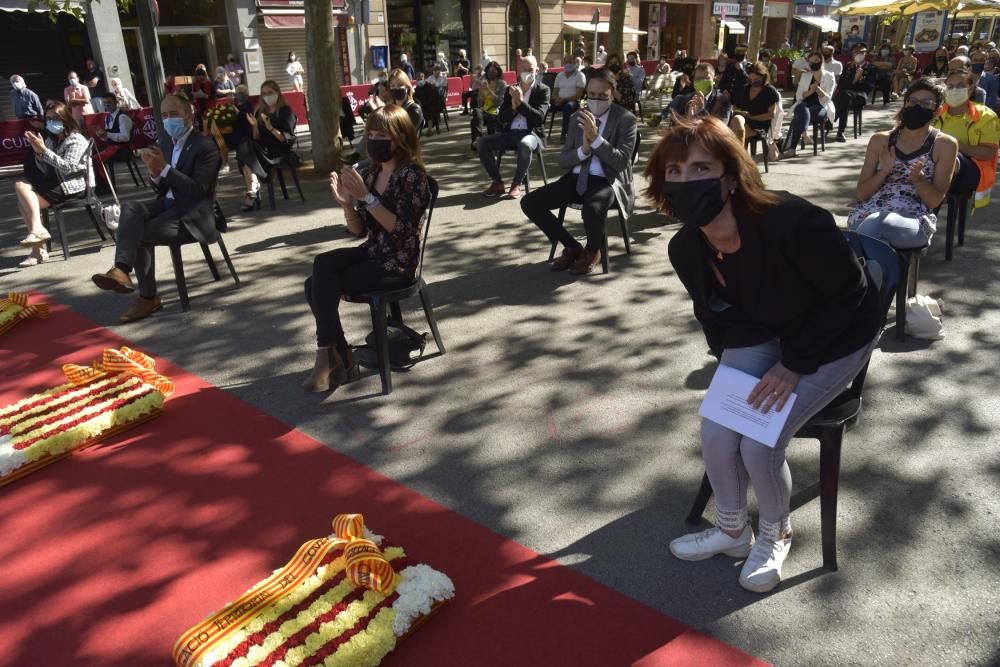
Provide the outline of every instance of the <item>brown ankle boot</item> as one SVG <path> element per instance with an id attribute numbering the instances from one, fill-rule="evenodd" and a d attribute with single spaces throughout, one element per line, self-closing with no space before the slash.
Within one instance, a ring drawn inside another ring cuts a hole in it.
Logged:
<path id="1" fill-rule="evenodd" d="M 312 372 L 302 385 L 305 390 L 312 393 L 320 393 L 334 390 L 347 380 L 347 372 L 340 355 L 334 348 L 317 348 L 316 353 L 316 358 Z"/>

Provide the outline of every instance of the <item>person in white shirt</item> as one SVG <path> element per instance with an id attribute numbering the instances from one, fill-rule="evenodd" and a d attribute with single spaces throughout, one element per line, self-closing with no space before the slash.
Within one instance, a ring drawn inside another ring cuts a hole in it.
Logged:
<path id="1" fill-rule="evenodd" d="M 579 275 L 590 273 L 602 258 L 607 212 L 611 206 L 616 205 L 624 219 L 630 214 L 633 203 L 632 159 L 636 140 L 636 118 L 630 111 L 612 101 L 617 80 L 608 70 L 601 68 L 589 77 L 587 87 L 587 107 L 573 115 L 570 133 L 559 156 L 559 164 L 568 170 L 559 180 L 533 190 L 522 199 L 522 212 L 540 228 L 553 245 L 563 244 L 563 254 L 549 265 L 554 272 L 566 270 Z M 586 238 L 585 247 L 567 231 L 551 211 L 572 203 L 580 203 Z"/>
<path id="2" fill-rule="evenodd" d="M 298 58 L 296 53 L 293 51 L 288 54 L 286 70 L 291 85 L 296 92 L 302 92 L 304 80 L 303 77 L 304 73 L 304 68 Z"/>
<path id="3" fill-rule="evenodd" d="M 604 46 L 600 45 L 598 49 L 595 61 L 595 64 L 602 65 L 606 63 L 607 57 L 607 53 Z"/>
<path id="4" fill-rule="evenodd" d="M 131 91 L 125 87 L 121 79 L 117 77 L 110 78 L 111 88 L 118 98 L 118 106 L 126 108 L 130 110 L 137 110 L 142 108 L 137 99 Z"/>
<path id="5" fill-rule="evenodd" d="M 133 127 L 133 122 L 127 111 L 127 106 L 119 100 L 114 92 L 110 92 L 105 95 L 104 102 L 104 107 L 109 110 L 105 117 L 104 127 L 96 131 L 97 137 L 106 145 L 98 154 L 99 161 L 107 166 L 119 153 L 131 153 L 131 138 Z M 104 169 L 94 169 L 103 186 L 107 186 Z"/>
<path id="6" fill-rule="evenodd" d="M 638 52 L 633 52 L 627 53 L 627 66 L 628 72 L 633 82 L 637 97 L 639 96 L 641 90 L 646 77 L 645 68 L 641 65 Z"/>
<path id="7" fill-rule="evenodd" d="M 801 55 L 792 63 L 793 82 L 796 86 L 803 74 L 810 72 L 809 64 L 807 60 L 807 56 L 809 52 L 809 49 L 804 49 Z"/>
<path id="8" fill-rule="evenodd" d="M 838 60 L 834 59 L 834 47 L 829 45 L 822 47 L 822 51 L 824 62 L 823 68 L 827 71 L 832 72 L 838 81 L 843 72 L 843 63 Z"/>
<path id="9" fill-rule="evenodd" d="M 554 83 L 554 88 L 552 92 L 552 108 L 563 113 L 560 138 L 565 138 L 568 128 L 569 119 L 580 107 L 580 101 L 584 96 L 586 88 L 586 78 L 581 70 L 582 59 L 569 56 L 565 56 L 563 71 L 557 74 Z"/>

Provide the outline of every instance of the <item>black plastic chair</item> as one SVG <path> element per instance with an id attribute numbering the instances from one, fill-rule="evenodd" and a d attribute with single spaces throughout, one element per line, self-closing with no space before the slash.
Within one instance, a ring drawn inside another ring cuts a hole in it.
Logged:
<path id="1" fill-rule="evenodd" d="M 116 170 L 114 165 L 121 164 L 125 164 L 135 186 L 145 188 L 146 183 L 137 160 L 135 151 L 130 148 L 126 150 L 121 150 L 114 155 L 110 160 L 105 163 L 108 169 L 108 175 L 113 187 L 117 190 Z"/>
<path id="2" fill-rule="evenodd" d="M 220 281 L 221 277 L 210 250 L 209 244 L 199 242 L 185 233 L 182 237 L 165 243 L 144 243 L 154 253 L 156 247 L 165 246 L 169 249 L 182 312 L 188 312 L 190 303 L 183 263 L 182 247 L 186 245 L 199 244 L 214 281 Z M 241 283 L 225 245 L 223 235 L 227 228 L 226 219 L 218 201 L 214 199 L 214 193 L 218 175 L 218 167 L 210 189 L 213 197 L 213 211 L 216 220 L 217 238 L 215 242 L 219 247 L 224 260 L 237 288 L 241 288 Z M 219 167 L 222 167 L 220 158 Z"/>
<path id="3" fill-rule="evenodd" d="M 748 128 L 749 132 L 747 136 L 747 148 L 751 157 L 755 157 L 758 141 L 763 147 L 762 152 L 763 162 L 765 173 L 769 173 L 769 163 L 767 135 L 769 131 L 760 129 Z"/>
<path id="4" fill-rule="evenodd" d="M 109 234 L 113 240 L 115 235 L 104 226 L 95 210 L 100 211 L 101 203 L 94 191 L 94 185 L 88 182 L 85 190 L 84 197 L 71 199 L 57 205 L 42 209 L 42 218 L 43 226 L 51 232 L 50 212 L 54 214 L 56 227 L 64 259 L 68 261 L 70 254 L 65 224 L 66 214 L 78 211 L 86 211 L 103 244 L 107 240 Z M 89 160 L 94 153 L 94 142 L 92 138 L 88 144 L 87 154 Z M 48 239 L 47 248 L 51 253 L 52 239 Z M 84 174 L 85 180 L 88 175 Z"/>
<path id="5" fill-rule="evenodd" d="M 284 176 L 284 170 L 288 169 L 300 197 L 304 203 L 306 200 L 299 181 L 295 164 L 298 160 L 297 156 L 292 158 L 293 153 L 290 152 L 275 164 L 264 180 L 262 185 L 266 185 L 268 194 L 269 209 L 273 212 L 276 208 L 274 189 L 274 180 L 276 176 L 279 183 L 282 193 L 284 199 L 288 201 L 289 197 Z M 257 211 L 261 208 L 260 198 L 258 198 L 255 203 Z"/>
<path id="6" fill-rule="evenodd" d="M 957 226 L 957 246 L 963 246 L 968 208 L 973 196 L 972 192 L 967 196 L 962 197 L 951 193 L 946 196 L 947 206 L 947 214 L 945 248 L 945 261 L 953 261 L 953 249 L 955 245 L 956 228 Z"/>
<path id="7" fill-rule="evenodd" d="M 540 142 L 538 147 L 532 151 L 533 155 L 532 163 L 538 163 L 544 185 L 547 184 L 547 174 L 544 160 L 543 147 Z M 530 181 L 529 177 L 530 169 L 530 164 L 529 168 L 525 175 L 523 184 L 526 192 L 530 192 Z M 515 149 L 504 149 L 498 153 L 497 160 L 497 167 L 500 168 L 501 162 L 505 152 L 517 150 Z"/>
<path id="8" fill-rule="evenodd" d="M 821 148 L 824 153 L 825 151 L 825 140 L 826 132 L 823 126 L 825 123 L 825 118 L 823 122 L 812 122 L 812 138 L 813 152 L 814 156 L 818 155 L 818 150 Z M 803 150 L 805 147 L 805 134 L 803 133 L 801 139 L 801 143 Z"/>
<path id="9" fill-rule="evenodd" d="M 853 137 L 856 139 L 862 135 L 862 122 L 863 106 L 861 107 L 856 107 L 852 109 L 853 131 Z"/>
<path id="10" fill-rule="evenodd" d="M 849 387 L 805 424 L 793 437 L 820 440 L 820 494 L 823 565 L 829 571 L 837 571 L 836 540 L 836 522 L 840 464 L 843 437 L 847 428 L 854 425 L 860 417 L 863 401 L 862 394 L 868 368 L 867 361 Z M 887 312 L 900 279 L 899 264 L 895 251 L 883 241 L 848 231 L 844 235 L 862 263 L 877 262 L 881 268 L 883 278 L 879 289 L 884 312 Z M 702 479 L 701 486 L 686 521 L 689 525 L 698 525 L 713 491 L 706 473 Z"/>
<path id="11" fill-rule="evenodd" d="M 342 300 L 354 303 L 369 303 L 376 343 L 376 351 L 380 370 L 382 393 L 387 396 L 392 390 L 391 368 L 388 345 L 388 312 L 391 308 L 394 321 L 403 321 L 398 303 L 404 299 L 418 295 L 440 355 L 446 353 L 433 311 L 430 292 L 422 276 L 423 261 L 433 210 L 437 200 L 439 189 L 437 181 L 428 175 L 430 200 L 423 228 L 420 256 L 413 282 L 405 287 L 393 289 L 342 295 Z"/>
<path id="12" fill-rule="evenodd" d="M 618 213 L 619 220 L 627 254 L 631 255 L 629 233 L 627 219 L 622 213 L 621 208 L 616 199 L 615 208 Z M 609 274 L 608 245 L 607 224 L 603 230 L 602 249 L 602 273 Z M 576 203 L 571 204 L 565 204 L 560 207 L 558 218 L 561 226 L 564 222 L 566 212 L 569 207 L 575 210 L 581 210 L 583 205 Z M 553 261 L 557 249 L 558 243 L 554 241 L 551 245 L 550 253 L 548 261 Z"/>

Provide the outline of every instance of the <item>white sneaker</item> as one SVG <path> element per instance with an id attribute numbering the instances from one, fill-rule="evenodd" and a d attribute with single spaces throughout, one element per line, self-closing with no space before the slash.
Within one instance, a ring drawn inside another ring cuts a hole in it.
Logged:
<path id="1" fill-rule="evenodd" d="M 671 541 L 669 547 L 672 554 L 679 559 L 689 561 L 698 561 L 707 559 L 719 554 L 723 554 L 738 558 L 744 558 L 750 553 L 754 543 L 753 531 L 748 523 L 739 537 L 734 538 L 724 533 L 718 528 L 714 527 L 698 533 L 689 534 L 675 539 Z"/>
<path id="2" fill-rule="evenodd" d="M 791 545 L 791 536 L 786 539 L 770 540 L 763 538 L 757 541 L 744 564 L 739 579 L 740 585 L 746 589 L 754 592 L 765 593 L 770 591 L 777 587 L 781 580 L 781 569 Z"/>

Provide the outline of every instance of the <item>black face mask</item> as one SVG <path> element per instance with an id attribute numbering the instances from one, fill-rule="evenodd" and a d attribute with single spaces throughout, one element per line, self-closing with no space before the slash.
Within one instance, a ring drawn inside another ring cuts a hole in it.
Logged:
<path id="1" fill-rule="evenodd" d="M 368 143 L 368 153 L 372 160 L 382 163 L 391 159 L 393 155 L 392 141 L 388 139 L 373 139 L 369 138 Z"/>
<path id="2" fill-rule="evenodd" d="M 610 71 L 617 74 L 621 70 L 621 66 L 619 63 L 615 63 L 608 66 L 608 67 Z"/>
<path id="3" fill-rule="evenodd" d="M 661 190 L 668 208 L 672 211 L 674 216 L 685 225 L 703 227 L 711 223 L 723 209 L 726 203 L 722 196 L 722 187 L 721 178 L 709 178 L 684 182 L 666 181 L 662 184 Z"/>
<path id="4" fill-rule="evenodd" d="M 906 106 L 901 110 L 900 119 L 903 127 L 913 130 L 926 126 L 930 123 L 934 115 L 934 110 L 918 106 Z"/>
<path id="5" fill-rule="evenodd" d="M 937 62 L 946 62 L 947 60 L 947 58 L 942 56 L 935 57 Z"/>
<path id="6" fill-rule="evenodd" d="M 397 101 L 403 101 L 407 96 L 407 92 L 405 88 L 394 88 L 390 91 L 393 98 Z"/>
<path id="7" fill-rule="evenodd" d="M 820 62 L 812 62 L 808 64 L 810 65 L 809 66 L 812 71 L 818 71 L 821 69 L 822 63 Z"/>

